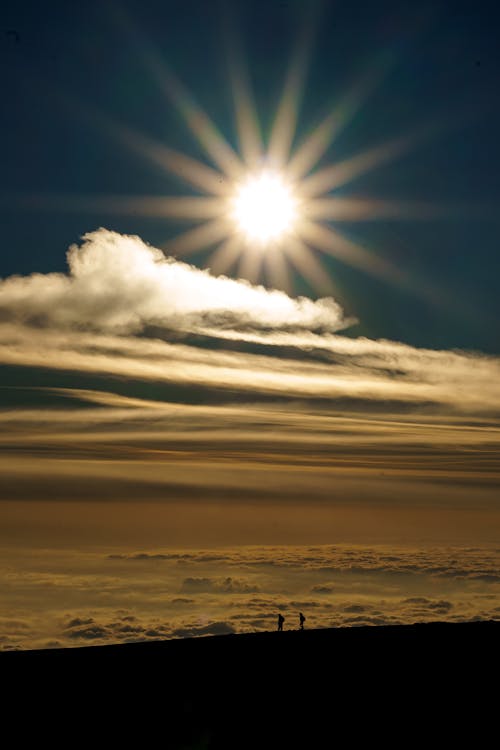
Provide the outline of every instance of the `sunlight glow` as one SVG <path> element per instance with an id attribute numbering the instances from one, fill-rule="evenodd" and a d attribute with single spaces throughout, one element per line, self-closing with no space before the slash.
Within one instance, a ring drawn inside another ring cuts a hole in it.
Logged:
<path id="1" fill-rule="evenodd" d="M 256 283 L 269 283 L 288 290 L 294 286 L 290 271 L 292 266 L 305 282 L 321 293 L 330 294 L 335 286 L 320 258 L 326 256 L 397 284 L 406 283 L 403 273 L 372 251 L 349 238 L 341 228 L 341 223 L 412 218 L 426 219 L 438 216 L 440 208 L 422 201 L 402 201 L 344 193 L 343 187 L 405 153 L 429 130 L 419 129 L 346 156 L 337 152 L 335 160 L 323 162 L 336 138 L 358 112 L 394 62 L 390 53 L 373 62 L 350 90 L 338 97 L 336 104 L 307 135 L 297 142 L 297 126 L 317 17 L 308 8 L 268 133 L 262 128 L 251 86 L 251 77 L 241 53 L 241 43 L 229 32 L 227 48 L 238 150 L 233 147 L 190 92 L 167 65 L 158 50 L 140 36 L 132 24 L 125 24 L 137 44 L 147 67 L 169 103 L 177 110 L 191 135 L 207 157 L 206 161 L 180 152 L 97 111 L 86 108 L 83 115 L 129 149 L 188 186 L 188 195 L 25 196 L 25 203 L 37 209 L 89 211 L 166 218 L 191 225 L 163 245 L 169 255 L 183 256 L 206 251 L 207 263 L 214 273 L 225 274 L 231 268 L 236 275 Z"/>
<path id="2" fill-rule="evenodd" d="M 238 228 L 248 240 L 256 241 L 262 244 L 267 244 L 275 240 L 282 239 L 291 229 L 296 218 L 296 202 L 290 188 L 277 173 L 269 172 L 262 172 L 249 178 L 238 186 L 233 202 L 233 217 Z"/>

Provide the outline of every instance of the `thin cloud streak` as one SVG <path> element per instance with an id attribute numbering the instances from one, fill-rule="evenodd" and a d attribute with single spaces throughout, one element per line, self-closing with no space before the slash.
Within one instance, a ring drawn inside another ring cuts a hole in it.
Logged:
<path id="1" fill-rule="evenodd" d="M 270 351 L 265 354 L 218 350 L 139 337 L 41 330 L 12 325 L 0 325 L 0 360 L 3 364 L 46 367 L 49 360 L 53 369 L 106 374 L 159 382 L 227 389 L 228 393 L 246 394 L 245 399 L 273 394 L 279 398 L 338 399 L 359 399 L 374 404 L 392 401 L 415 407 L 430 406 L 435 411 L 485 415 L 500 415 L 500 363 L 497 358 L 465 353 L 414 349 L 397 343 L 306 335 L 260 336 L 244 333 L 242 340 L 266 341 Z M 273 352 L 273 345 L 289 347 L 286 357 Z M 225 338 L 241 340 L 237 333 L 225 331 Z M 217 329 L 205 328 L 204 334 L 223 334 Z M 322 352 L 328 357 L 326 363 L 315 357 Z"/>

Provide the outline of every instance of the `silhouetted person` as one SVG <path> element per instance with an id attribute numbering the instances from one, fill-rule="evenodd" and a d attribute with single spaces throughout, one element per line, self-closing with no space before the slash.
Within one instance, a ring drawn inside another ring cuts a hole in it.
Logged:
<path id="1" fill-rule="evenodd" d="M 283 631 L 283 624 L 285 619 L 283 615 L 279 613 L 278 618 L 278 625 L 277 630 L 279 631 Z"/>
<path id="2" fill-rule="evenodd" d="M 299 618 L 300 626 L 300 630 L 303 630 L 304 628 L 304 623 L 306 619 L 302 612 L 299 612 Z"/>

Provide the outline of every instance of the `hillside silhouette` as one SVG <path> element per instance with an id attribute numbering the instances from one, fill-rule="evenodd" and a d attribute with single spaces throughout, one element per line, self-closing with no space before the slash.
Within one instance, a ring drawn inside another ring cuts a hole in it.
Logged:
<path id="1" fill-rule="evenodd" d="M 500 622 L 435 623 L 406 626 L 368 627 L 259 633 L 92 647 L 0 653 L 0 671 L 5 692 L 3 729 L 14 729 L 19 741 L 35 734 L 38 745 L 95 747 L 230 748 L 311 748 L 362 747 L 374 744 L 384 747 L 434 747 L 469 738 L 473 747 L 486 747 L 494 742 L 485 738 L 495 727 L 498 699 Z"/>

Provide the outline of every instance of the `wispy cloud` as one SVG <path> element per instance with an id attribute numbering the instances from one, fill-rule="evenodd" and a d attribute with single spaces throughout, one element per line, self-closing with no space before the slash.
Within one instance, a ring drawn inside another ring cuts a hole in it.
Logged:
<path id="1" fill-rule="evenodd" d="M 228 399 L 240 392 L 245 400 L 254 397 L 297 398 L 359 401 L 363 406 L 380 404 L 387 410 L 388 404 L 462 413 L 500 415 L 500 362 L 498 358 L 469 353 L 422 350 L 392 342 L 349 339 L 345 337 L 289 335 L 276 350 L 277 342 L 263 345 L 262 353 L 229 350 L 218 346 L 212 348 L 186 343 L 175 343 L 142 337 L 37 329 L 24 325 L 2 324 L 0 328 L 0 363 L 75 371 L 82 374 L 96 373 L 149 381 L 224 390 Z"/>

